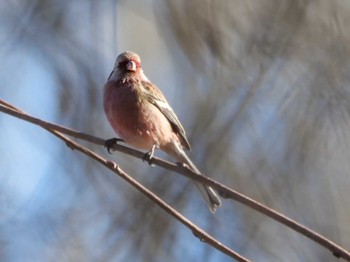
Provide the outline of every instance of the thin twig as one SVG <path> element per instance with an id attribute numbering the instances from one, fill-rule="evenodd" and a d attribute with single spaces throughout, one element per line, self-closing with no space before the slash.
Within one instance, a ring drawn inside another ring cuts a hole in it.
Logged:
<path id="1" fill-rule="evenodd" d="M 249 260 L 239 254 L 223 244 L 197 226 L 169 205 L 159 197 L 136 180 L 130 176 L 119 167 L 115 162 L 107 160 L 92 151 L 81 145 L 73 141 L 58 133 L 57 136 L 66 142 L 70 147 L 74 148 L 88 156 L 96 160 L 103 165 L 108 168 L 120 177 L 126 181 L 142 193 L 159 206 L 169 214 L 192 231 L 193 234 L 197 237 L 203 242 L 208 244 L 225 254 L 239 261 L 248 262 Z"/>
<path id="2" fill-rule="evenodd" d="M 260 203 L 209 178 L 194 172 L 185 166 L 177 165 L 171 163 L 155 157 L 153 157 L 150 163 L 178 173 L 199 182 L 212 187 L 217 190 L 221 197 L 233 199 L 277 221 L 298 232 L 322 246 L 326 248 L 332 252 L 334 256 L 350 261 L 350 253 L 346 250 L 323 236 L 276 211 L 267 207 Z M 79 132 L 35 118 L 17 110 L 14 106 L 0 100 L 0 111 L 4 112 L 48 129 L 53 129 L 72 136 L 81 139 L 100 145 L 104 145 L 105 140 Z M 133 156 L 138 158 L 143 159 L 144 153 L 134 149 L 118 144 L 117 143 L 113 149 Z"/>
<path id="3" fill-rule="evenodd" d="M 78 150 L 89 157 L 97 161 L 109 169 L 145 195 L 169 214 L 192 231 L 193 234 L 203 242 L 208 244 L 213 247 L 225 254 L 237 260 L 238 261 L 247 262 L 251 261 L 229 248 L 207 233 L 193 223 L 169 205 L 159 197 L 130 176 L 124 171 L 114 162 L 106 159 L 95 153 L 89 149 L 68 138 L 59 132 L 51 129 L 47 127 L 43 127 L 47 130 L 53 134 L 60 139 L 64 141 L 69 148 Z M 7 104 L 7 107 L 17 111 L 19 113 L 26 114 L 22 111 L 17 109 L 11 105 Z M 89 136 L 83 136 L 86 137 L 91 137 Z M 68 131 L 71 132 L 72 130 Z"/>

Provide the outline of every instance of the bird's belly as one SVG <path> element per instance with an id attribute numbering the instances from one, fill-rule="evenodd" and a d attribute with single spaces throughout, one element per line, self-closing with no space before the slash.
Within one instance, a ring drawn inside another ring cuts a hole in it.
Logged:
<path id="1" fill-rule="evenodd" d="M 115 97 L 111 102 L 105 100 L 105 111 L 108 119 L 111 125 L 117 134 L 129 144 L 132 146 L 140 149 L 149 150 L 155 145 L 161 146 L 170 142 L 174 135 L 170 123 L 158 108 L 146 101 L 137 100 L 131 96 L 127 97 L 123 97 L 120 95 Z"/>

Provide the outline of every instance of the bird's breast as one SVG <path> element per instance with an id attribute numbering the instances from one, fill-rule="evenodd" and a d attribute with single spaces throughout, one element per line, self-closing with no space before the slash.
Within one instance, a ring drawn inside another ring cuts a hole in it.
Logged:
<path id="1" fill-rule="evenodd" d="M 105 87 L 104 100 L 104 109 L 108 120 L 116 133 L 128 143 L 138 148 L 149 150 L 155 144 L 161 145 L 166 140 L 170 140 L 173 133 L 170 124 L 164 115 L 153 105 L 146 100 L 136 87 L 128 85 L 121 86 L 114 83 L 107 83 Z"/>

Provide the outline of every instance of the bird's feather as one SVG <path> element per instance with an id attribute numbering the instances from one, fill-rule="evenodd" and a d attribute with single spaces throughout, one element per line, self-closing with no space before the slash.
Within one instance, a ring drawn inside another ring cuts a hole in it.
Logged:
<path id="1" fill-rule="evenodd" d="M 142 85 L 142 86 L 144 90 L 144 94 L 147 101 L 157 107 L 169 121 L 174 131 L 179 137 L 181 141 L 182 146 L 187 149 L 190 150 L 190 145 L 186 137 L 185 131 L 173 110 L 167 102 L 165 97 L 159 89 L 155 87 L 152 83 L 144 81 L 143 80 Z"/>

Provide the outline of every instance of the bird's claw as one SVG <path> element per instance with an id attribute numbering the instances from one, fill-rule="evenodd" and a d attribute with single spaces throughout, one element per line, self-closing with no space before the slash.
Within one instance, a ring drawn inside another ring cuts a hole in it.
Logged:
<path id="1" fill-rule="evenodd" d="M 154 145 L 149 152 L 145 153 L 144 158 L 143 156 L 143 161 L 148 162 L 149 165 L 152 166 L 152 160 L 155 150 L 157 146 L 155 145 Z"/>
<path id="2" fill-rule="evenodd" d="M 188 165 L 182 162 L 175 162 L 175 164 L 179 167 L 187 169 L 190 169 Z"/>
<path id="3" fill-rule="evenodd" d="M 149 151 L 150 152 L 145 153 L 143 159 L 143 161 L 147 162 L 149 165 L 152 165 L 153 152 Z"/>
<path id="4" fill-rule="evenodd" d="M 106 140 L 104 145 L 107 149 L 108 153 L 112 154 L 111 150 L 113 149 L 114 145 L 115 145 L 119 142 L 124 142 L 124 140 L 119 138 L 110 138 L 112 139 L 108 139 Z"/>

